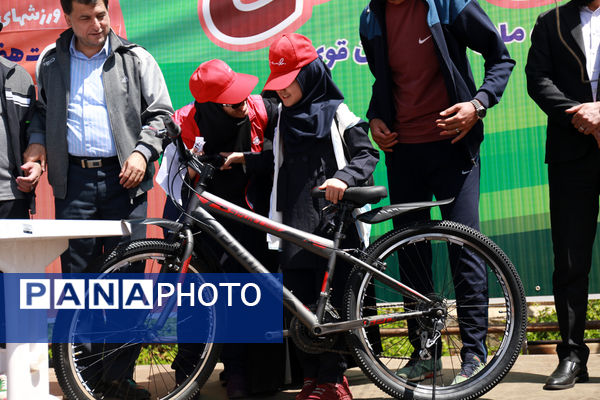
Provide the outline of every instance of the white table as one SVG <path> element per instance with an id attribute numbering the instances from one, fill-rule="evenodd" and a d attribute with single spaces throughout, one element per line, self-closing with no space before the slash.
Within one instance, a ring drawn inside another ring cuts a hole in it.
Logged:
<path id="1" fill-rule="evenodd" d="M 131 230 L 129 223 L 121 221 L 73 220 L 0 220 L 0 270 L 7 273 L 43 273 L 46 266 L 68 248 L 68 238 L 81 238 L 130 235 Z M 6 343 L 6 365 L 2 366 L 7 375 L 8 399 L 27 400 L 57 399 L 49 394 L 48 359 L 48 343 Z M 45 318 L 23 321 L 22 317 L 17 320 L 8 314 L 9 310 L 5 306 L 7 332 L 13 331 L 18 324 L 25 324 L 32 329 L 45 329 L 47 323 Z"/>

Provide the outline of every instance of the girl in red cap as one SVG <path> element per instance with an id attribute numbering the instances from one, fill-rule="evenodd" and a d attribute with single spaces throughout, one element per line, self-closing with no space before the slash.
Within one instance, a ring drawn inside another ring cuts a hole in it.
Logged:
<path id="1" fill-rule="evenodd" d="M 195 101 L 176 111 L 173 118 L 181 127 L 183 140 L 187 147 L 206 154 L 220 154 L 226 157 L 227 165 L 216 173 L 208 185 L 208 191 L 238 205 L 262 214 L 267 215 L 271 185 L 271 169 L 263 167 L 261 151 L 271 151 L 273 125 L 277 115 L 276 102 L 251 94 L 259 79 L 254 76 L 235 72 L 222 60 L 215 59 L 201 64 L 191 76 L 189 86 Z M 250 394 L 276 391 L 283 382 L 283 346 L 275 344 L 226 344 L 221 355 L 224 364 L 228 398 L 241 398 Z M 276 260 L 267 250 L 264 237 L 246 226 L 223 219 L 218 220 L 250 251 L 268 268 L 276 268 Z M 203 345 L 183 343 L 179 345 L 179 352 L 173 363 L 178 384 L 186 379 L 186 371 L 192 371 Z M 163 160 L 157 181 L 176 199 L 181 198 L 181 193 L 170 193 L 178 181 L 182 187 L 182 180 L 172 180 L 179 168 L 168 161 Z M 247 272 L 215 242 L 206 246 L 213 249 L 225 272 L 233 273 Z M 176 220 L 181 211 L 168 199 L 165 205 L 165 217 Z M 168 160 L 170 152 L 167 148 L 165 154 Z M 169 165 L 174 173 L 168 174 Z M 210 238 L 203 238 L 204 245 Z"/>
<path id="2" fill-rule="evenodd" d="M 329 225 L 331 217 L 324 210 L 329 203 L 325 200 L 312 198 L 309 191 L 316 186 L 326 191 L 326 200 L 335 203 L 341 199 L 346 188 L 363 184 L 372 175 L 379 158 L 367 135 L 368 125 L 352 113 L 343 103 L 344 97 L 333 81 L 329 70 L 319 58 L 310 40 L 304 36 L 295 33 L 281 35 L 270 47 L 269 58 L 271 73 L 264 90 L 275 90 L 282 103 L 273 144 L 275 179 L 271 200 L 271 218 L 305 231 L 325 235 L 323 228 Z M 315 355 L 299 352 L 304 376 L 304 385 L 296 400 L 348 400 L 352 398 L 344 372 L 348 364 L 340 352 L 327 352 Z M 291 243 L 272 240 L 270 244 L 281 249 L 280 258 L 285 286 L 307 305 L 317 302 L 327 261 Z M 341 316 L 343 290 L 351 267 L 340 261 L 336 267 L 331 303 Z M 342 247 L 359 246 L 359 231 L 349 227 Z M 343 149 L 349 155 L 346 160 Z"/>

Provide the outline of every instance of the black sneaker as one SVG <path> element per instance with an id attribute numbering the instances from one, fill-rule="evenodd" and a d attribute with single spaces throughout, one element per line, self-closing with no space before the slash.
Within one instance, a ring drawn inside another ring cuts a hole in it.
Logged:
<path id="1" fill-rule="evenodd" d="M 229 374 L 226 386 L 226 390 L 228 399 L 238 399 L 248 397 L 248 395 L 245 378 L 239 374 Z"/>

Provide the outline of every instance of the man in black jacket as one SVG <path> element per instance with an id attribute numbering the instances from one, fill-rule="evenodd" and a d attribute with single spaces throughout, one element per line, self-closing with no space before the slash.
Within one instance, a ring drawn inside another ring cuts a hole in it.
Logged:
<path id="1" fill-rule="evenodd" d="M 573 0 L 564 5 L 540 15 L 533 30 L 526 69 L 528 93 L 548 117 L 545 161 L 548 165 L 551 225 L 554 255 L 553 291 L 562 341 L 557 347 L 559 365 L 546 382 L 544 389 L 562 389 L 572 387 L 577 381 L 584 382 L 588 380 L 586 364 L 590 351 L 583 341 L 588 295 L 588 278 L 591 265 L 592 250 L 597 227 L 598 201 L 600 194 L 600 107 L 597 94 L 599 65 L 600 59 L 597 54 L 600 41 L 600 36 L 592 27 L 592 21 L 597 25 L 600 19 L 592 12 L 600 7 L 600 0 Z"/>

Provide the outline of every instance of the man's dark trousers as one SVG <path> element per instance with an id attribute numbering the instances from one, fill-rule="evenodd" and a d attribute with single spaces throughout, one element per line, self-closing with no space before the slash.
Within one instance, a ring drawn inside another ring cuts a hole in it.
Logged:
<path id="1" fill-rule="evenodd" d="M 65 199 L 55 199 L 55 211 L 57 219 L 64 219 L 85 220 L 89 219 L 106 220 L 137 219 L 146 217 L 147 211 L 147 198 L 146 194 L 133 199 L 129 197 L 128 191 L 119 184 L 119 174 L 121 168 L 115 156 L 115 162 L 99 168 L 83 168 L 72 161 L 69 166 L 68 176 L 67 195 Z M 104 250 L 108 250 L 116 246 L 120 241 L 127 240 L 141 239 L 145 237 L 145 226 L 133 226 L 131 238 L 116 237 L 76 239 L 69 241 L 69 248 L 61 257 L 62 273 L 75 272 L 83 272 L 91 261 L 95 261 L 101 256 Z"/>
<path id="2" fill-rule="evenodd" d="M 119 175 L 121 168 L 115 157 L 108 165 L 97 168 L 83 168 L 74 162 L 69 163 L 67 194 L 65 199 L 55 199 L 55 211 L 57 219 L 63 219 L 86 220 L 90 219 L 105 220 L 135 219 L 145 218 L 147 214 L 147 194 L 130 199 L 128 191 L 119 184 Z M 99 267 L 98 262 L 102 254 L 116 246 L 119 242 L 145 238 L 145 225 L 132 226 L 132 235 L 128 237 L 118 237 L 75 239 L 69 240 L 69 248 L 61 255 L 62 273 L 71 273 L 83 272 L 90 264 Z M 104 358 L 101 370 L 102 379 L 108 382 L 131 377 L 133 372 L 133 364 L 139 353 L 140 346 L 134 346 L 118 352 L 114 352 L 113 356 Z M 102 344 L 92 346 L 95 352 L 99 352 Z M 118 348 L 119 344 L 105 346 Z"/>
<path id="3" fill-rule="evenodd" d="M 596 234 L 600 192 L 600 149 L 591 147 L 584 157 L 574 160 L 552 163 L 548 166 L 551 224 L 554 255 L 553 291 L 562 341 L 557 347 L 557 353 L 560 360 L 566 359 L 586 365 L 590 350 L 584 343 L 584 335 L 589 285 L 589 273 L 591 268 L 593 244 Z"/>
<path id="4" fill-rule="evenodd" d="M 472 162 L 461 142 L 452 145 L 449 140 L 428 143 L 414 144 L 397 144 L 391 153 L 386 153 L 386 163 L 391 204 L 424 201 L 430 201 L 434 197 L 439 200 L 455 198 L 451 204 L 441 207 L 442 219 L 458 222 L 473 228 L 479 230 L 479 198 L 480 164 L 479 156 Z M 461 354 L 464 361 L 469 353 L 478 356 L 482 362 L 486 362 L 487 350 L 485 344 L 488 322 L 488 297 L 487 274 L 484 264 L 469 252 L 462 251 L 458 259 L 449 254 L 457 299 L 464 307 L 458 307 L 458 317 L 461 322 L 460 329 L 463 346 Z M 399 258 L 401 280 L 424 294 L 432 292 L 431 270 L 424 271 L 413 263 L 404 262 Z M 431 220 L 429 209 L 421 212 L 410 213 L 394 219 L 395 228 L 417 221 Z M 411 320 L 409 324 L 409 336 L 414 349 L 420 349 L 420 340 L 416 332 L 416 322 Z M 441 357 L 441 348 L 438 347 L 437 356 Z M 431 253 L 426 248 L 421 255 Z"/>

